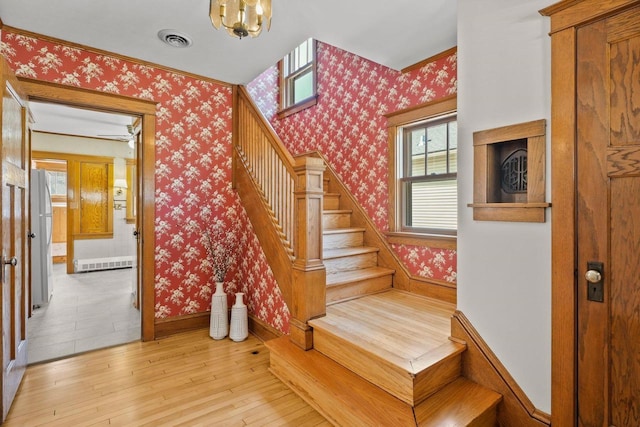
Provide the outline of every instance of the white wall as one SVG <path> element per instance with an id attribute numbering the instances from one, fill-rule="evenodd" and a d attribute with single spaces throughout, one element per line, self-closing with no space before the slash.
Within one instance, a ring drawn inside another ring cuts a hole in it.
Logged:
<path id="1" fill-rule="evenodd" d="M 547 209 L 547 222 L 543 224 L 473 221 L 471 208 L 466 205 L 473 201 L 473 160 L 472 133 L 476 131 L 541 119 L 547 119 L 547 201 L 551 201 L 549 188 L 550 70 L 550 46 L 548 18 L 539 15 L 538 10 L 551 4 L 553 0 L 458 0 L 458 116 L 459 160 L 458 307 L 468 318 L 538 409 L 550 413 L 551 389 L 551 320 L 550 315 L 551 249 L 550 211 Z"/>
<path id="2" fill-rule="evenodd" d="M 126 178 L 126 158 L 133 158 L 133 152 L 126 142 L 114 141 L 109 141 L 102 139 L 89 138 L 34 132 L 32 138 L 32 150 L 72 154 L 114 157 L 114 179 L 121 178 Z M 75 258 L 101 258 L 123 256 L 133 256 L 135 252 L 135 241 L 133 237 L 134 224 L 127 224 L 125 219 L 126 209 L 124 201 L 117 201 L 123 208 L 114 210 L 113 219 L 113 239 L 97 239 L 75 240 L 74 247 Z M 114 195 L 114 199 L 123 199 Z"/>

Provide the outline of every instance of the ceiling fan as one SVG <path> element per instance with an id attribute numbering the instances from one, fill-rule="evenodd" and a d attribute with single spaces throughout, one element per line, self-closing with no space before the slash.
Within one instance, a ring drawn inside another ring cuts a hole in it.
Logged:
<path id="1" fill-rule="evenodd" d="M 127 124 L 126 127 L 128 134 L 117 134 L 113 135 L 105 134 L 100 134 L 97 136 L 106 138 L 120 141 L 124 142 L 128 142 L 129 148 L 133 148 L 135 143 L 136 137 L 140 130 L 133 127 L 135 126 Z"/>

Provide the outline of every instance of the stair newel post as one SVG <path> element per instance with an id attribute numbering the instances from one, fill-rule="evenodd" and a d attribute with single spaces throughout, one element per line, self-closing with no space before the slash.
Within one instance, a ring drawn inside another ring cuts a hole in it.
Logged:
<path id="1" fill-rule="evenodd" d="M 322 221 L 323 199 L 323 173 L 326 168 L 322 159 L 311 157 L 297 158 L 294 168 L 296 174 L 295 189 L 295 220 L 294 247 L 295 259 L 292 270 L 292 297 L 290 331 L 290 338 L 293 343 L 306 350 L 313 348 L 312 328 L 307 324 L 310 319 L 322 316 L 326 313 L 326 272 L 322 259 Z"/>

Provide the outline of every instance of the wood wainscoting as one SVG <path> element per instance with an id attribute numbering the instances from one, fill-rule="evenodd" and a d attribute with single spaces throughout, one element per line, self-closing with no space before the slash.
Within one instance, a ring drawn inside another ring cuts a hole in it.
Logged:
<path id="1" fill-rule="evenodd" d="M 525 394 L 479 334 L 463 313 L 457 310 L 453 315 L 451 325 L 451 335 L 453 340 L 466 343 L 467 349 L 462 355 L 462 375 L 470 380 L 496 391 L 501 394 L 503 398 L 502 402 L 498 407 L 497 419 L 501 426 L 536 427 L 551 426 L 550 415 L 538 410 Z"/>

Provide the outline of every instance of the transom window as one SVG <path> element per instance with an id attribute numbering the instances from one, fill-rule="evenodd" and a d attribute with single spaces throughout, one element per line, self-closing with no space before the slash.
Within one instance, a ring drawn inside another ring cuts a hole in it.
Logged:
<path id="1" fill-rule="evenodd" d="M 402 230 L 440 234 L 455 234 L 457 227 L 457 122 L 454 114 L 400 128 L 401 145 L 400 187 Z"/>
<path id="2" fill-rule="evenodd" d="M 62 196 L 66 198 L 67 194 L 67 175 L 66 171 L 56 171 L 46 170 L 46 174 L 50 191 L 52 196 Z"/>
<path id="3" fill-rule="evenodd" d="M 316 98 L 316 41 L 310 38 L 303 42 L 291 52 L 283 58 L 281 62 L 280 71 L 281 77 L 280 81 L 281 93 L 281 113 L 292 109 L 291 113 L 315 104 Z"/>

